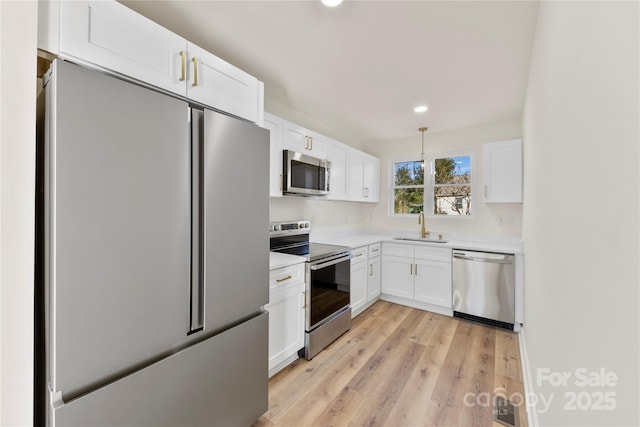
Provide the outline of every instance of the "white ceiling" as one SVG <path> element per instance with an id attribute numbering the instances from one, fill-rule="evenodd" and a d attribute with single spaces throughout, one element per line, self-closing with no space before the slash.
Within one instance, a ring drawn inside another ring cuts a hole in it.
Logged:
<path id="1" fill-rule="evenodd" d="M 344 135 L 367 143 L 397 139 L 419 134 L 418 128 L 426 125 L 433 132 L 520 117 L 523 105 L 537 11 L 537 1 L 347 1 L 335 8 L 327 8 L 317 1 L 125 1 L 126 5 L 257 77 L 265 83 L 265 96 L 318 122 L 337 129 Z M 412 111 L 420 102 L 429 105 L 429 112 L 418 114 Z"/>

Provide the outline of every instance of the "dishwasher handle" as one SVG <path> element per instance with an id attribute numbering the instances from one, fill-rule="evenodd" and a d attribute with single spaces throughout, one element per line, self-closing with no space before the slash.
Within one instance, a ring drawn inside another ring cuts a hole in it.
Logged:
<path id="1" fill-rule="evenodd" d="M 454 252 L 453 255 L 454 258 L 472 261 L 476 261 L 483 262 L 499 264 L 513 264 L 513 255 L 508 255 L 504 258 L 500 259 L 475 256 L 471 256 L 466 254 L 467 253 Z"/>

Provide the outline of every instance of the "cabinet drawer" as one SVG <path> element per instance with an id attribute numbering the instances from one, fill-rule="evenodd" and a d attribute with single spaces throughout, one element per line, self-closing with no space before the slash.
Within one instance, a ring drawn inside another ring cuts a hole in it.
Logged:
<path id="1" fill-rule="evenodd" d="M 277 269 L 270 271 L 269 287 L 272 291 L 282 287 L 303 283 L 305 279 L 305 264 L 301 263 L 296 265 Z"/>
<path id="2" fill-rule="evenodd" d="M 413 245 L 408 244 L 388 243 L 382 243 L 382 251 L 384 255 L 388 255 L 413 258 L 414 254 Z"/>
<path id="3" fill-rule="evenodd" d="M 447 248 L 439 248 L 428 246 L 415 245 L 415 258 L 418 259 L 447 262 L 451 263 L 452 259 L 452 253 L 451 249 Z"/>
<path id="4" fill-rule="evenodd" d="M 381 245 L 380 243 L 377 243 L 369 245 L 368 250 L 368 254 L 369 258 L 375 257 L 380 255 L 381 251 Z"/>
<path id="5" fill-rule="evenodd" d="M 359 247 L 351 250 L 352 258 L 350 263 L 355 264 L 366 261 L 367 257 L 368 248 L 366 246 L 362 247 Z"/>

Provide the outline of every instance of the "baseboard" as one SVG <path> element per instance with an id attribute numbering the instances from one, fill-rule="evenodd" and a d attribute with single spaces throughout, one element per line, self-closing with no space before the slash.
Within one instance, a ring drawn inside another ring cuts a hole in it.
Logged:
<path id="1" fill-rule="evenodd" d="M 529 427 L 539 427 L 538 416 L 535 406 L 531 404 L 530 400 L 531 396 L 535 396 L 531 374 L 531 371 L 528 358 L 528 354 L 525 342 L 524 331 L 522 327 L 518 333 L 518 337 L 520 352 L 522 372 L 523 384 L 525 398 L 527 418 Z"/>

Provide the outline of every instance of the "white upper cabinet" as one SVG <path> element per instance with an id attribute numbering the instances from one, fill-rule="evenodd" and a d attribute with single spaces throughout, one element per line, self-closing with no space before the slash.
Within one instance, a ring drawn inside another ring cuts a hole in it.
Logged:
<path id="1" fill-rule="evenodd" d="M 330 189 L 328 198 L 334 200 L 348 200 L 348 189 L 347 185 L 348 181 L 347 177 L 348 165 L 348 146 L 339 142 L 329 140 L 327 146 L 327 159 L 331 162 L 330 175 Z"/>
<path id="2" fill-rule="evenodd" d="M 488 203 L 522 203 L 522 178 L 523 174 L 522 143 L 522 139 L 516 139 L 500 142 L 483 144 L 484 193 L 484 201 Z"/>
<path id="3" fill-rule="evenodd" d="M 380 184 L 380 159 L 367 154 L 365 156 L 364 179 L 365 196 L 368 202 L 379 202 Z"/>
<path id="4" fill-rule="evenodd" d="M 380 163 L 379 159 L 366 153 L 350 147 L 349 150 L 349 200 L 365 202 L 379 202 L 379 197 Z"/>
<path id="5" fill-rule="evenodd" d="M 284 120 L 284 130 L 283 149 L 285 149 L 322 159 L 326 159 L 327 155 L 327 142 L 325 138 L 320 135 L 305 128 L 290 122 Z"/>
<path id="6" fill-rule="evenodd" d="M 282 192 L 283 156 L 282 146 L 283 128 L 284 124 L 281 118 L 265 112 L 264 117 L 263 127 L 270 131 L 270 197 L 282 197 Z"/>
<path id="7" fill-rule="evenodd" d="M 39 3 L 38 47 L 71 61 L 107 70 L 191 99 L 202 104 L 260 124 L 263 118 L 263 85 L 257 79 L 116 1 L 44 1 Z"/>
<path id="8" fill-rule="evenodd" d="M 115 1 L 64 1 L 60 2 L 39 2 L 45 7 L 50 8 L 49 28 L 59 26 L 59 45 L 53 40 L 41 47 L 58 54 L 62 57 L 114 71 L 183 96 L 186 95 L 186 86 L 182 74 L 182 59 L 181 54 L 186 55 L 187 43 L 185 39 Z M 55 15 L 58 8 L 60 15 Z"/>
<path id="9" fill-rule="evenodd" d="M 188 55 L 187 66 L 188 70 L 187 89 L 188 98 L 222 111 L 247 119 L 253 122 L 259 122 L 259 83 L 256 78 L 192 43 L 188 42 Z"/>

